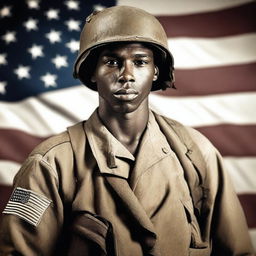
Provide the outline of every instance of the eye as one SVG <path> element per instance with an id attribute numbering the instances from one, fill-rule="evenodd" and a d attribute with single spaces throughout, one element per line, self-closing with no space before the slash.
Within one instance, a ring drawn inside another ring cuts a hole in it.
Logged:
<path id="1" fill-rule="evenodd" d="M 148 64 L 148 61 L 143 59 L 138 59 L 134 61 L 134 64 L 137 66 L 143 66 Z"/>
<path id="2" fill-rule="evenodd" d="M 119 65 L 119 63 L 117 59 L 107 59 L 106 61 L 105 59 L 105 64 L 109 66 L 114 66 L 115 67 Z"/>

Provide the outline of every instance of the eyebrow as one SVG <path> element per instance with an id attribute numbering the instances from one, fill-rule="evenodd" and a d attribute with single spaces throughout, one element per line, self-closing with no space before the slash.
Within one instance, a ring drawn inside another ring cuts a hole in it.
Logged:
<path id="1" fill-rule="evenodd" d="M 153 58 L 147 54 L 135 54 L 134 57 L 139 58 L 147 57 L 148 58 Z"/>

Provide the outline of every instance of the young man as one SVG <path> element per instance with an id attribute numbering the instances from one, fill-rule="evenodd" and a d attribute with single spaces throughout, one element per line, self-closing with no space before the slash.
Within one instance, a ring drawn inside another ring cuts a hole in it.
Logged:
<path id="1" fill-rule="evenodd" d="M 81 36 L 80 54 L 75 64 L 74 73 L 85 85 L 99 92 L 99 106 L 88 120 L 69 128 L 68 131 L 53 137 L 44 142 L 33 151 L 14 180 L 14 191 L 3 213 L 1 229 L 0 248 L 0 255 L 107 255 L 132 256 L 152 255 L 156 256 L 215 255 L 252 255 L 252 249 L 244 216 L 241 207 L 227 175 L 223 167 L 220 155 L 207 139 L 194 130 L 157 114 L 149 110 L 148 97 L 151 90 L 165 89 L 173 86 L 173 59 L 168 49 L 166 35 L 160 23 L 152 16 L 142 10 L 130 7 L 119 6 L 110 8 L 89 16 Z"/>

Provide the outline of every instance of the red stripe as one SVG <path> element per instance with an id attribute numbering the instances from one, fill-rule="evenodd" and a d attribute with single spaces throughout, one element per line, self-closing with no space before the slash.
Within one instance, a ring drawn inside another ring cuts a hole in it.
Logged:
<path id="1" fill-rule="evenodd" d="M 14 161 L 20 163 L 22 163 L 33 149 L 38 144 L 46 138 L 43 138 L 37 137 L 18 130 L 16 130 L 0 129 L 0 140 L 1 144 L 0 151 L 0 159 Z"/>
<path id="2" fill-rule="evenodd" d="M 165 96 L 188 96 L 216 94 L 256 91 L 256 77 L 255 73 L 256 67 L 256 63 L 240 65 L 198 69 L 188 70 L 179 69 L 175 70 L 175 84 L 178 90 L 170 90 L 155 92 L 158 94 Z"/>
<path id="3" fill-rule="evenodd" d="M 2 213 L 3 209 L 4 211 L 5 206 L 7 203 L 12 192 L 12 187 L 10 186 L 0 185 L 0 196 L 1 194 L 0 203 L 0 213 Z"/>
<path id="4" fill-rule="evenodd" d="M 244 210 L 244 211 L 247 221 L 249 228 L 256 228 L 256 194 L 241 194 L 237 196 L 239 197 L 239 199 Z"/>
<path id="5" fill-rule="evenodd" d="M 256 125 L 227 125 L 223 124 L 223 125 L 208 126 L 195 128 L 199 131 L 205 135 L 216 147 L 220 151 L 223 156 L 236 156 L 240 157 L 245 156 L 256 156 L 256 143 L 252 143 L 255 139 L 256 129 Z M 0 159 L 13 161 L 21 163 L 26 159 L 29 154 L 34 148 L 34 147 L 47 138 L 36 137 L 17 130 L 8 130 L 0 130 L 0 139 L 1 143 L 0 152 Z"/>
<path id="6" fill-rule="evenodd" d="M 256 9 L 256 2 L 251 3 L 232 8 L 219 11 L 187 15 L 169 16 L 159 16 L 157 17 L 162 24 L 166 31 L 168 37 L 183 37 L 181 36 L 190 37 L 220 37 L 248 33 L 256 31 L 256 21 L 255 17 Z"/>
<path id="7" fill-rule="evenodd" d="M 206 136 L 215 146 L 220 152 L 224 156 L 235 156 L 239 157 L 246 156 L 256 156 L 256 142 L 255 144 L 256 125 L 224 125 L 209 126 L 205 127 L 201 127 L 195 128 Z"/>

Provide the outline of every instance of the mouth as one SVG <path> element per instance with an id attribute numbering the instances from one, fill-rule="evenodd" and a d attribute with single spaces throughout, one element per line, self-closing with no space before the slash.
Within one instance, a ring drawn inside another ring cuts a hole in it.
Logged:
<path id="1" fill-rule="evenodd" d="M 130 101 L 134 99 L 138 96 L 138 92 L 136 90 L 132 89 L 121 89 L 117 90 L 114 94 L 114 97 L 120 100 L 126 101 Z"/>

